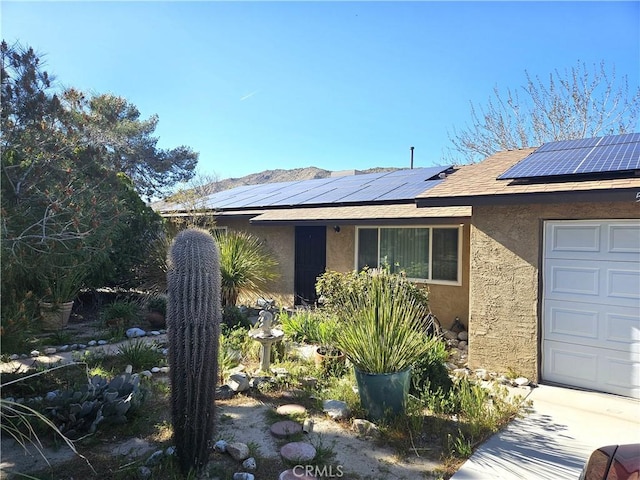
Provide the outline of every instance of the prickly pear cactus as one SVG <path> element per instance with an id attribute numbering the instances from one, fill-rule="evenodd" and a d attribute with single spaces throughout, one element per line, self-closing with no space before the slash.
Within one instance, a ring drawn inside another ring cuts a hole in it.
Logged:
<path id="1" fill-rule="evenodd" d="M 175 444 L 180 466 L 184 473 L 199 469 L 207 463 L 213 431 L 215 389 L 216 385 L 219 333 L 221 317 L 221 286 L 219 252 L 213 237 L 206 231 L 198 229 L 188 229 L 178 234 L 171 247 L 169 254 L 167 318 L 172 411 Z"/>

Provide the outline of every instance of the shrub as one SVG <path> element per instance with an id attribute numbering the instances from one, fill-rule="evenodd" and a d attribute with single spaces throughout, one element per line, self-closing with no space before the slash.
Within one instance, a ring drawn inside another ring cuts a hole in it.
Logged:
<path id="1" fill-rule="evenodd" d="M 157 344 L 153 343 L 150 344 L 141 339 L 137 339 L 120 346 L 118 350 L 118 355 L 120 355 L 123 361 L 132 366 L 134 370 L 138 371 L 153 368 L 151 367 L 157 366 L 165 359 Z"/>
<path id="2" fill-rule="evenodd" d="M 280 321 L 282 329 L 289 339 L 296 342 L 307 343 L 311 344 L 320 342 L 320 325 L 322 321 L 321 316 L 317 310 L 299 310 L 292 313 L 283 313 L 280 317 Z"/>
<path id="3" fill-rule="evenodd" d="M 420 294 L 420 290 L 402 276 L 382 270 L 356 274 L 363 287 L 362 291 L 353 291 L 346 295 L 335 298 L 336 314 L 341 321 L 340 332 L 336 340 L 337 347 L 343 351 L 358 370 L 367 373 L 390 373 L 403 371 L 410 367 L 430 349 L 426 332 L 428 308 L 425 296 Z"/>
<path id="4" fill-rule="evenodd" d="M 159 295 L 154 295 L 149 298 L 147 302 L 147 310 L 151 312 L 156 312 L 160 313 L 166 317 L 167 296 L 163 294 L 157 294 Z"/>
<path id="5" fill-rule="evenodd" d="M 434 393 L 439 389 L 444 394 L 448 393 L 453 384 L 445 365 L 448 355 L 446 344 L 437 337 L 432 337 L 427 341 L 429 345 L 428 350 L 413 364 L 412 373 L 412 382 L 411 391 L 415 394 L 425 391 L 425 392 Z"/>
<path id="6" fill-rule="evenodd" d="M 243 310 L 238 307 L 234 305 L 226 305 L 223 309 L 223 324 L 231 328 L 240 327 L 248 328 L 250 324 L 247 314 L 243 312 Z"/>
<path id="7" fill-rule="evenodd" d="M 101 312 L 101 317 L 106 326 L 113 327 L 121 327 L 129 325 L 133 323 L 139 319 L 140 308 L 137 302 L 116 300 L 103 308 Z"/>
<path id="8" fill-rule="evenodd" d="M 366 295 L 367 290 L 371 285 L 370 281 L 371 275 L 377 272 L 382 274 L 391 275 L 387 269 L 377 270 L 365 269 L 359 272 L 355 270 L 347 273 L 328 271 L 319 276 L 316 285 L 316 291 L 321 299 L 324 308 L 334 313 L 339 313 L 342 304 L 351 297 L 358 295 Z M 403 289 L 406 293 L 407 297 L 414 299 L 417 303 L 428 306 L 428 291 L 408 281 L 403 285 Z M 397 278 L 404 278 L 398 274 Z"/>

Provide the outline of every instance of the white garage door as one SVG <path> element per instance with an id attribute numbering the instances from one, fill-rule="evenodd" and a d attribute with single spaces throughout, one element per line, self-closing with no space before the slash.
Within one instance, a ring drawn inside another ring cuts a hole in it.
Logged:
<path id="1" fill-rule="evenodd" d="M 640 220 L 605 220 L 601 221 L 549 221 L 545 223 L 545 234 L 543 276 L 544 287 L 543 298 L 542 373 L 543 380 L 627 396 L 640 399 Z"/>

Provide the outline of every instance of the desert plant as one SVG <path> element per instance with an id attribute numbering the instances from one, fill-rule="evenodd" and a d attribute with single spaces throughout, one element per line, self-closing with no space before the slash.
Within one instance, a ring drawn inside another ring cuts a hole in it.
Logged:
<path id="1" fill-rule="evenodd" d="M 151 368 L 158 365 L 164 357 L 157 344 L 153 343 L 148 343 L 141 339 L 138 339 L 122 345 L 118 348 L 118 353 L 127 364 L 131 365 L 133 369 L 137 371 Z"/>
<path id="2" fill-rule="evenodd" d="M 320 327 L 321 319 L 316 310 L 299 310 L 292 313 L 283 313 L 279 316 L 282 329 L 289 339 L 293 341 L 312 344 L 320 342 Z"/>
<path id="3" fill-rule="evenodd" d="M 166 311 L 167 299 L 166 295 L 160 294 L 152 296 L 148 299 L 147 304 L 147 310 L 151 312 L 157 312 L 163 314 L 161 315 L 166 315 Z"/>
<path id="4" fill-rule="evenodd" d="M 215 386 L 217 377 L 220 324 L 222 317 L 220 263 L 218 249 L 212 236 L 204 230 L 188 229 L 178 234 L 170 250 L 169 267 L 167 278 L 168 292 L 167 314 L 172 414 L 175 444 L 181 469 L 185 474 L 194 470 L 200 470 L 207 461 L 210 452 L 209 445 L 213 432 Z"/>
<path id="5" fill-rule="evenodd" d="M 85 460 L 93 472 L 97 473 L 88 460 L 78 452 L 72 440 L 62 433 L 54 423 L 42 413 L 26 405 L 4 398 L 0 398 L 0 415 L 2 419 L 0 423 L 0 431 L 10 436 L 28 452 L 28 444 L 32 445 L 50 466 L 49 460 L 45 457 L 43 446 L 37 432 L 35 423 L 43 425 L 56 435 L 77 455 Z"/>
<path id="6" fill-rule="evenodd" d="M 139 319 L 140 307 L 135 301 L 129 301 L 118 300 L 106 305 L 101 312 L 101 319 L 108 327 L 121 327 L 126 326 Z"/>
<path id="7" fill-rule="evenodd" d="M 277 263 L 273 256 L 266 248 L 259 238 L 248 233 L 239 231 L 226 231 L 218 230 L 215 235 L 219 250 L 222 282 L 222 306 L 236 305 L 238 298 L 241 294 L 261 294 L 269 282 L 277 278 L 278 274 L 276 270 Z"/>
<path id="8" fill-rule="evenodd" d="M 336 339 L 337 346 L 343 351 L 358 370 L 367 373 L 385 373 L 400 372 L 412 366 L 419 358 L 427 353 L 430 347 L 426 334 L 428 305 L 415 294 L 415 286 L 401 276 L 383 270 L 366 273 L 362 277 L 364 287 L 362 292 L 352 292 L 336 299 L 339 303 L 338 315 L 341 321 L 340 335 Z"/>
<path id="9" fill-rule="evenodd" d="M 439 389 L 446 394 L 451 388 L 453 384 L 445 364 L 449 354 L 445 343 L 439 337 L 430 337 L 427 341 L 429 348 L 412 366 L 412 392 L 416 394 L 425 390 L 431 394 Z"/>
<path id="10" fill-rule="evenodd" d="M 367 290 L 370 286 L 370 277 L 372 273 L 380 272 L 386 274 L 390 274 L 388 267 L 374 270 L 366 268 L 360 271 L 341 272 L 331 271 L 327 271 L 318 277 L 316 284 L 316 291 L 323 305 L 323 309 L 331 312 L 338 313 L 342 307 L 341 305 L 355 295 L 365 295 Z M 406 296 L 411 297 L 418 303 L 428 305 L 428 291 L 410 282 L 406 282 L 403 286 Z M 400 278 L 405 276 L 397 274 Z"/>

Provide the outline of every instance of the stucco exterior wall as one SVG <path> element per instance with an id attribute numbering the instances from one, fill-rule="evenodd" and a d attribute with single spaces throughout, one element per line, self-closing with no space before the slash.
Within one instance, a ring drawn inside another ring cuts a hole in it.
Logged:
<path id="1" fill-rule="evenodd" d="M 470 225 L 466 224 L 463 229 L 462 238 L 462 281 L 460 286 L 433 284 L 420 284 L 429 289 L 430 307 L 433 312 L 445 327 L 450 327 L 457 316 L 464 325 L 468 325 L 469 307 L 469 270 L 470 236 Z M 345 272 L 353 270 L 355 266 L 355 226 L 341 226 L 340 232 L 336 233 L 331 226 L 327 228 L 327 269 L 332 271 Z"/>
<path id="2" fill-rule="evenodd" d="M 540 381 L 540 319 L 542 251 L 542 240 L 543 224 L 545 220 L 567 220 L 625 218 L 639 218 L 640 208 L 636 203 L 597 203 L 474 206 L 471 232 L 469 348 L 469 367 L 505 373 L 510 370 L 536 381 Z"/>
<path id="3" fill-rule="evenodd" d="M 282 306 L 292 306 L 294 299 L 294 274 L 295 226 L 261 226 L 251 225 L 248 220 L 232 220 L 219 218 L 216 224 L 221 227 L 225 226 L 230 229 L 246 231 L 263 239 L 278 261 L 281 277 L 272 285 L 270 294 Z M 462 240 L 462 282 L 460 286 L 455 285 L 423 284 L 429 291 L 431 309 L 445 327 L 449 327 L 457 316 L 464 325 L 468 325 L 469 311 L 469 285 L 470 227 L 467 223 L 463 229 Z M 352 271 L 355 267 L 355 225 L 340 225 L 340 232 L 336 232 L 332 226 L 326 227 L 326 270 L 342 272 Z M 255 299 L 240 298 L 240 301 L 249 304 L 255 303 Z"/>

